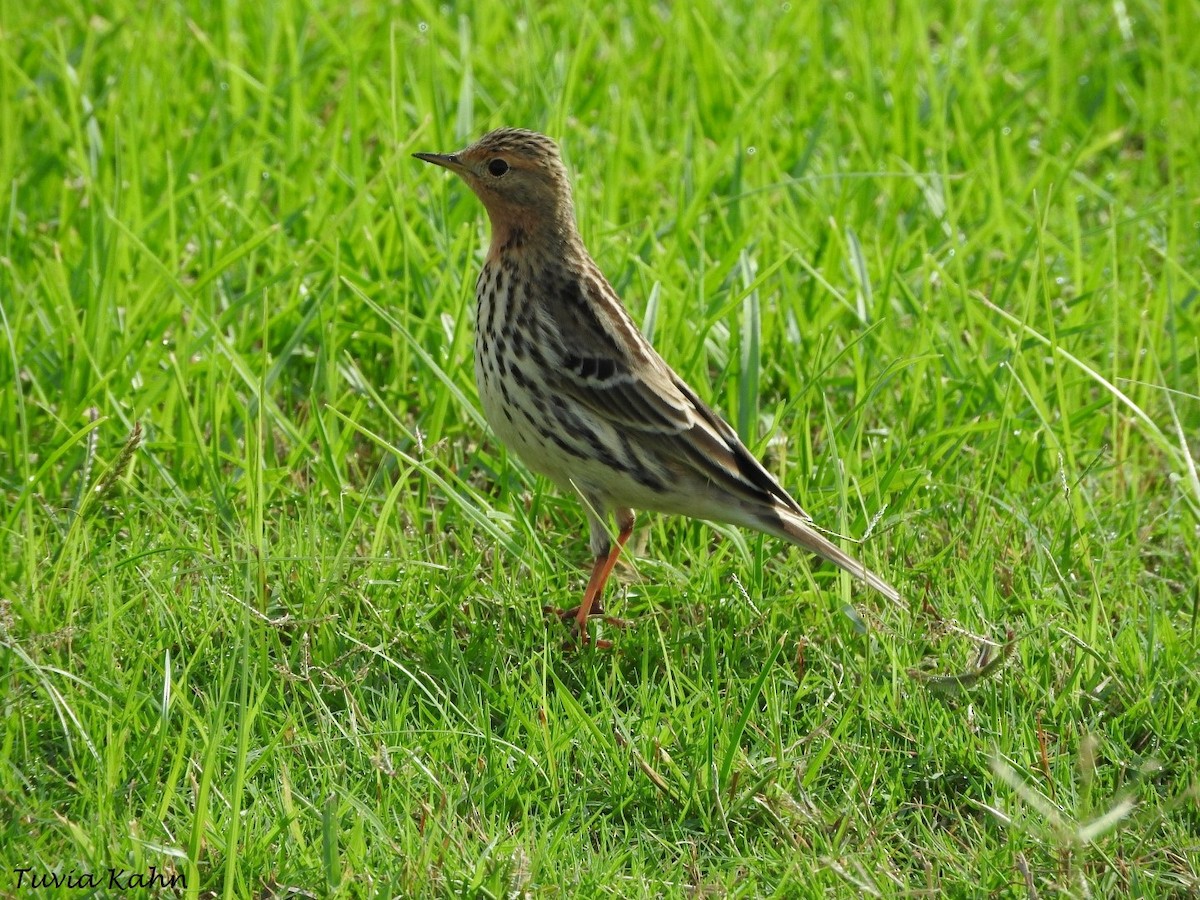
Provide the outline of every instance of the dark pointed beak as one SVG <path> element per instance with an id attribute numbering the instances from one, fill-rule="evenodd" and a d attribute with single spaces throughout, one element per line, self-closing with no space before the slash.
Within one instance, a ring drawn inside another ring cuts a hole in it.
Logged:
<path id="1" fill-rule="evenodd" d="M 462 171 L 463 166 L 457 154 L 414 153 L 413 156 L 420 160 L 458 172 Z"/>

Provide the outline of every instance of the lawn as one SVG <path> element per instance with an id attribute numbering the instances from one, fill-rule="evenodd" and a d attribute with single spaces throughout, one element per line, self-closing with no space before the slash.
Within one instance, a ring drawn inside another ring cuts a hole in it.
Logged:
<path id="1" fill-rule="evenodd" d="M 0 3 L 0 843 L 0 895 L 257 897 L 1194 896 L 1200 891 L 1200 33 L 1195 2 L 967 3 L 373 3 Z M 631 628 L 601 627 L 612 649 L 579 648 L 541 608 L 577 603 L 590 565 L 581 506 L 507 456 L 479 415 L 471 361 L 474 283 L 489 237 L 481 204 L 459 180 L 411 158 L 413 151 L 451 151 L 503 124 L 537 128 L 561 142 L 586 243 L 646 334 L 825 527 L 905 595 L 896 605 L 776 540 L 736 529 L 645 514 L 607 600 Z"/>

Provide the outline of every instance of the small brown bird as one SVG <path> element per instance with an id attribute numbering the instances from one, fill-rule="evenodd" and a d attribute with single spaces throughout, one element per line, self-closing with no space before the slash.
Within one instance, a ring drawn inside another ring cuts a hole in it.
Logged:
<path id="1" fill-rule="evenodd" d="M 461 177 L 483 202 L 492 224 L 491 244 L 476 287 L 475 371 L 485 417 L 503 442 L 531 469 L 581 497 L 588 518 L 594 565 L 581 605 L 563 616 L 574 616 L 586 643 L 588 615 L 600 613 L 600 594 L 635 523 L 635 507 L 746 526 L 785 539 L 841 567 L 891 599 L 901 599 L 896 589 L 814 529 L 811 518 L 744 446 L 731 426 L 709 408 L 648 343 L 583 245 L 577 229 L 569 181 L 556 144 L 544 134 L 502 127 L 453 154 L 417 153 L 416 158 L 448 169 Z M 614 546 L 606 523 L 614 515 L 619 532 Z"/>

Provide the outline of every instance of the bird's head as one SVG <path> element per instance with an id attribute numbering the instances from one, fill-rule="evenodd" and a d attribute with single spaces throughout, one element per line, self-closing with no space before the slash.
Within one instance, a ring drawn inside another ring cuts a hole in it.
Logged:
<path id="1" fill-rule="evenodd" d="M 526 233 L 553 231 L 565 236 L 574 232 L 574 216 L 569 181 L 556 144 L 549 138 L 536 132 L 514 128 L 501 128 L 488 133 L 465 149 L 450 154 L 414 153 L 416 158 L 448 169 L 461 177 L 484 203 L 492 223 L 495 238 L 499 238 L 516 228 Z"/>

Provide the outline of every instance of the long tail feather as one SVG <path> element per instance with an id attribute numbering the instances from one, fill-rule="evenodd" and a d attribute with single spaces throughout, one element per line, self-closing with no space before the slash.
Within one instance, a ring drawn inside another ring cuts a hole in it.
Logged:
<path id="1" fill-rule="evenodd" d="M 762 527 L 838 566 L 861 580 L 893 601 L 901 601 L 900 593 L 880 576 L 815 530 L 809 522 L 787 510 L 775 509 L 779 525 L 773 528 L 774 523 L 764 522 Z"/>

